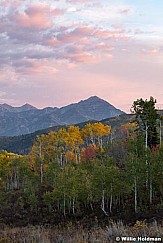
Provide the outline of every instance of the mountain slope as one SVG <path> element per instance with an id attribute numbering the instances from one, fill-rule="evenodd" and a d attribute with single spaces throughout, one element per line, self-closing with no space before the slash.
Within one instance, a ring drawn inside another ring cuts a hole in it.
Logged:
<path id="1" fill-rule="evenodd" d="M 96 96 L 93 96 L 85 100 L 60 108 L 56 108 L 49 107 L 42 109 L 38 109 L 28 104 L 20 107 L 13 107 L 6 104 L 0 105 L 0 136 L 15 136 L 23 134 L 29 134 L 38 130 L 44 129 L 49 127 L 61 125 L 75 124 L 83 122 L 90 120 L 97 120 L 97 121 L 108 118 L 117 116 L 124 113 L 124 112 L 116 108 L 109 103 L 103 100 Z"/>
<path id="2" fill-rule="evenodd" d="M 43 134 L 47 134 L 51 131 L 58 131 L 59 129 L 64 127 L 64 128 L 68 127 L 65 125 L 61 125 L 63 126 L 56 126 L 50 127 L 46 129 L 40 130 L 30 134 L 23 135 L 11 137 L 0 137 L 0 150 L 6 150 L 9 152 L 11 152 L 21 154 L 27 154 L 30 150 L 32 146 L 33 142 L 36 137 L 37 136 Z M 134 121 L 135 120 L 135 116 L 132 114 L 123 114 L 117 117 L 114 117 L 100 121 L 104 124 L 112 127 L 112 131 L 116 131 L 118 139 L 119 127 L 123 124 Z M 81 130 L 86 124 L 88 122 L 83 122 L 75 125 L 79 126 Z M 93 121 L 89 121 L 90 123 L 94 123 L 95 121 L 91 120 Z M 116 138 L 116 137 L 114 138 L 115 140 Z"/>
<path id="3" fill-rule="evenodd" d="M 60 118 L 63 122 L 63 120 L 67 120 L 69 124 L 73 124 L 85 121 L 92 120 L 98 120 L 98 121 L 103 119 L 113 117 L 125 113 L 120 110 L 116 108 L 112 105 L 106 101 L 96 96 L 93 96 L 83 101 L 83 100 L 78 103 L 67 106 L 60 109 Z"/>

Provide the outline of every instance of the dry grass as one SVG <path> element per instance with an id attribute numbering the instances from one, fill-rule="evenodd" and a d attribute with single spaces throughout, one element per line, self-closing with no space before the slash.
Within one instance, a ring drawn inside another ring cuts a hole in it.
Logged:
<path id="1" fill-rule="evenodd" d="M 128 226 L 124 226 L 122 222 L 110 222 L 106 228 L 102 228 L 97 226 L 91 229 L 92 230 L 85 229 L 80 225 L 73 226 L 71 222 L 67 224 L 64 228 L 59 226 L 51 227 L 52 226 L 47 227 L 39 226 L 17 227 L 12 228 L 8 226 L 2 225 L 0 227 L 0 243 L 95 243 L 116 242 L 116 237 L 126 236 L 135 237 L 141 236 L 154 237 L 163 237 L 163 230 L 162 226 L 157 224 L 157 222 L 153 222 L 151 225 L 147 225 L 141 221 L 137 221 L 134 226 L 130 227 Z"/>

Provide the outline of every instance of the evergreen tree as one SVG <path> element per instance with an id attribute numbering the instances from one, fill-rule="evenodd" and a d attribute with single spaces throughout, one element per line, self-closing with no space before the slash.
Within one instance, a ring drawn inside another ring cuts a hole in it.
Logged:
<path id="1" fill-rule="evenodd" d="M 146 147 L 149 146 L 150 148 L 155 147 L 158 143 L 159 145 L 159 141 L 157 129 L 157 121 L 159 118 L 159 116 L 155 107 L 156 101 L 153 97 L 150 97 L 150 100 L 137 99 L 137 100 L 133 102 L 132 109 L 131 107 L 132 112 L 136 114 L 136 120 L 139 126 L 140 131 L 145 135 Z"/>

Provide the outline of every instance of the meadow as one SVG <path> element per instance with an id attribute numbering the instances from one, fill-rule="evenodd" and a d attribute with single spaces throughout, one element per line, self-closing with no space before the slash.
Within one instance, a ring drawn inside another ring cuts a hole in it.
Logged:
<path id="1" fill-rule="evenodd" d="M 53 226 L 39 226 L 17 227 L 13 227 L 5 225 L 1 225 L 0 234 L 0 242 L 3 243 L 64 243 L 94 243 L 98 242 L 100 243 L 111 242 L 109 243 L 118 242 L 122 242 L 121 240 L 123 239 L 123 242 L 132 242 L 136 241 L 134 239 L 138 239 L 142 238 L 142 241 L 139 240 L 139 242 L 144 242 L 145 237 L 149 237 L 152 238 L 157 239 L 157 242 L 161 242 L 161 238 L 163 235 L 163 229 L 162 225 L 154 221 L 149 224 L 142 221 L 136 221 L 135 225 L 130 226 L 124 225 L 122 221 L 118 221 L 117 223 L 112 221 L 108 222 L 108 226 L 102 227 L 98 226 L 98 224 L 96 221 L 94 227 L 90 228 L 84 228 L 78 221 L 74 226 L 70 220 L 63 228 L 63 225 Z M 130 237 L 125 240 L 124 239 L 120 237 Z M 132 241 L 128 241 L 129 238 L 134 240 Z M 154 240 L 149 242 L 155 242 Z"/>

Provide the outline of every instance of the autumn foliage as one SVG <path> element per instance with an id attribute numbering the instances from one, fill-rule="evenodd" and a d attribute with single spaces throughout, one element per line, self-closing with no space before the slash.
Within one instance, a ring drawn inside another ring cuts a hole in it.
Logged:
<path id="1" fill-rule="evenodd" d="M 144 145 L 144 141 L 135 136 L 135 128 L 137 128 L 136 123 L 128 123 L 121 126 L 120 130 L 123 135 L 123 140 L 115 140 L 110 126 L 97 122 L 92 124 L 88 123 L 81 129 L 77 126 L 69 126 L 47 134 L 43 134 L 37 137 L 29 154 L 23 156 L 1 151 L 0 156 L 0 217 L 5 223 L 9 221 L 19 222 L 27 224 L 32 223 L 54 223 L 67 219 L 68 217 L 79 218 L 89 217 L 89 215 L 111 218 L 109 217 L 113 216 L 124 218 L 128 215 L 146 212 L 149 210 L 159 210 L 162 198 L 162 167 L 163 149 L 160 147 L 154 150 L 147 150 Z"/>

